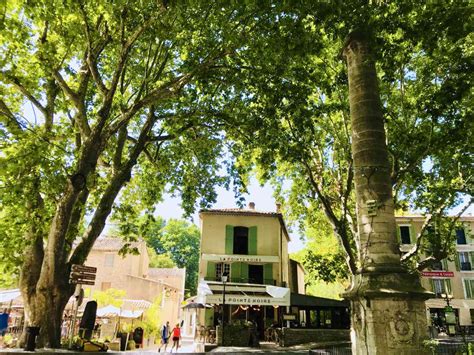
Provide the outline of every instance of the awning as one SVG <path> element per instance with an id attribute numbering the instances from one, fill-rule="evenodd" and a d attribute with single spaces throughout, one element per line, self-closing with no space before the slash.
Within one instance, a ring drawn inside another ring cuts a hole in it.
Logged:
<path id="1" fill-rule="evenodd" d="M 345 300 L 340 300 L 330 299 L 301 294 L 295 293 L 291 293 L 291 306 L 304 307 L 338 307 L 345 308 L 349 307 L 349 302 Z"/>
<path id="2" fill-rule="evenodd" d="M 100 317 L 116 317 L 118 316 L 122 318 L 136 318 L 140 317 L 143 313 L 143 310 L 138 310 L 134 311 L 128 310 L 122 310 L 119 308 L 112 305 L 111 305 L 97 309 L 97 316 Z"/>
<path id="3" fill-rule="evenodd" d="M 290 306 L 290 289 L 281 287 L 256 284 L 226 283 L 225 304 L 238 305 L 255 305 Z M 199 284 L 198 289 L 198 296 L 195 301 L 204 304 L 223 304 L 223 284 L 218 282 L 208 281 L 201 280 Z"/>
<path id="4" fill-rule="evenodd" d="M 0 291 L 0 303 L 4 303 L 9 302 L 21 296 L 21 293 L 19 289 L 11 289 L 13 290 L 8 290 Z"/>

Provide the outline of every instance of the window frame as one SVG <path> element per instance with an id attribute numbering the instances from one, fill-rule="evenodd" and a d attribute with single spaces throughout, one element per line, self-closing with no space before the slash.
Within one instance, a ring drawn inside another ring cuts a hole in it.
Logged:
<path id="1" fill-rule="evenodd" d="M 400 238 L 400 244 L 403 245 L 408 245 L 412 244 L 411 227 L 412 227 L 411 224 L 399 224 L 398 227 Z M 404 243 L 403 240 L 402 231 L 402 227 L 407 228 L 408 232 L 409 243 Z"/>
<path id="2" fill-rule="evenodd" d="M 104 267 L 114 267 L 115 258 L 115 254 L 113 253 L 105 253 L 104 258 Z M 110 260 L 110 256 L 111 258 L 111 263 Z"/>

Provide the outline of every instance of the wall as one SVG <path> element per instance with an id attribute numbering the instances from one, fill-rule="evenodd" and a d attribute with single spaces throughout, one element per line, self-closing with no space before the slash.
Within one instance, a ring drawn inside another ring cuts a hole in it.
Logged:
<path id="1" fill-rule="evenodd" d="M 286 328 L 282 328 L 282 336 L 280 341 L 280 345 L 285 347 L 313 342 L 324 343 L 322 342 L 343 341 L 350 341 L 350 330 L 346 329 L 306 329 Z"/>
<path id="2" fill-rule="evenodd" d="M 277 217 L 238 215 L 223 215 L 204 213 L 201 216 L 202 223 L 201 224 L 201 254 L 225 254 L 225 241 L 226 225 L 250 227 L 257 226 L 257 253 L 260 255 L 268 255 L 279 256 L 280 230 L 280 223 Z M 279 264 L 274 263 L 273 272 L 273 277 L 280 285 L 281 277 Z M 283 245 L 284 265 L 288 265 L 287 246 L 287 240 L 283 234 Z M 200 278 L 205 277 L 207 268 L 207 261 L 200 260 Z M 283 267 L 283 280 L 288 281 L 288 267 Z"/>

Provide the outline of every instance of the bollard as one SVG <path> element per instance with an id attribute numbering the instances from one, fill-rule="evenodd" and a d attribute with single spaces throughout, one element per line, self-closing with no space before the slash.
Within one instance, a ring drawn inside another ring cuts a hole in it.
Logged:
<path id="1" fill-rule="evenodd" d="M 35 351 L 36 343 L 36 338 L 39 334 L 40 330 L 40 327 L 31 326 L 27 326 L 29 327 L 26 327 L 26 341 L 24 350 L 27 351 Z"/>

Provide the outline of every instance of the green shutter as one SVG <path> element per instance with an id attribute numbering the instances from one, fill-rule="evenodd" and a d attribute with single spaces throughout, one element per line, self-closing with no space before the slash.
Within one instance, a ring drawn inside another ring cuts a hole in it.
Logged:
<path id="1" fill-rule="evenodd" d="M 416 233 L 415 229 L 413 225 L 410 225 L 409 230 L 410 236 L 410 240 L 411 244 L 414 244 L 416 241 Z"/>
<path id="2" fill-rule="evenodd" d="M 241 278 L 244 280 L 242 281 L 246 283 L 248 282 L 249 274 L 249 265 L 246 263 L 242 263 L 241 266 Z"/>
<path id="3" fill-rule="evenodd" d="M 215 281 L 216 275 L 216 266 L 214 262 L 207 261 L 207 271 L 206 276 L 208 279 L 209 280 Z"/>
<path id="4" fill-rule="evenodd" d="M 225 254 L 233 254 L 233 250 L 234 232 L 234 227 L 230 225 L 226 225 L 225 245 Z"/>
<path id="5" fill-rule="evenodd" d="M 430 278 L 429 281 L 430 281 L 430 285 L 432 292 L 436 292 L 434 285 L 434 283 L 433 279 Z"/>
<path id="6" fill-rule="evenodd" d="M 271 264 L 264 264 L 264 284 L 273 284 L 273 265 Z"/>
<path id="7" fill-rule="evenodd" d="M 459 257 L 459 253 L 455 252 L 454 255 L 454 259 L 457 272 L 458 271 L 460 271 L 460 264 Z"/>
<path id="8" fill-rule="evenodd" d="M 474 270 L 474 252 L 472 251 L 470 252 L 469 253 L 470 261 L 471 265 L 471 269 Z"/>
<path id="9" fill-rule="evenodd" d="M 240 282 L 241 276 L 241 262 L 233 262 L 231 266 L 231 270 L 230 275 L 232 283 L 233 282 Z"/>
<path id="10" fill-rule="evenodd" d="M 472 297 L 471 286 L 470 281 L 469 279 L 465 279 L 464 282 L 466 297 L 466 298 L 471 299 Z"/>
<path id="11" fill-rule="evenodd" d="M 451 295 L 452 293 L 451 281 L 448 279 L 444 279 L 445 283 L 446 291 L 448 295 Z"/>
<path id="12" fill-rule="evenodd" d="M 255 226 L 251 227 L 249 227 L 248 246 L 248 254 L 251 255 L 257 255 L 257 227 Z"/>
<path id="13" fill-rule="evenodd" d="M 400 228 L 397 224 L 396 227 L 396 231 L 398 243 L 401 244 L 401 239 Z"/>
<path id="14" fill-rule="evenodd" d="M 210 309 L 205 309 L 205 326 L 210 327 L 212 327 L 214 324 L 214 309 L 212 308 Z"/>
<path id="15" fill-rule="evenodd" d="M 448 271 L 448 263 L 446 258 L 442 260 L 443 270 Z"/>

